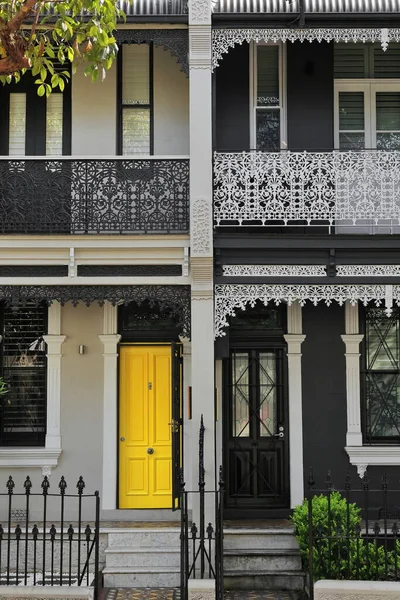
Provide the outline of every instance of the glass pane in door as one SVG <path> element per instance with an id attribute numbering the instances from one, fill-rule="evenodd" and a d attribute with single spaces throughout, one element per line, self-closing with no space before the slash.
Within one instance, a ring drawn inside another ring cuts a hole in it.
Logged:
<path id="1" fill-rule="evenodd" d="M 339 146 L 341 150 L 361 149 L 365 147 L 365 129 L 364 106 L 364 92 L 339 92 Z"/>
<path id="2" fill-rule="evenodd" d="M 249 357 L 247 353 L 234 353 L 232 357 L 232 437 L 250 437 L 249 394 Z"/>
<path id="3" fill-rule="evenodd" d="M 376 92 L 376 145 L 377 149 L 390 150 L 398 150 L 400 147 L 400 92 Z"/>
<path id="4" fill-rule="evenodd" d="M 260 437 L 270 437 L 274 436 L 277 430 L 277 410 L 276 402 L 277 398 L 276 391 L 276 358 L 275 353 L 260 352 L 259 357 L 259 362 L 260 398 L 259 403 Z"/>

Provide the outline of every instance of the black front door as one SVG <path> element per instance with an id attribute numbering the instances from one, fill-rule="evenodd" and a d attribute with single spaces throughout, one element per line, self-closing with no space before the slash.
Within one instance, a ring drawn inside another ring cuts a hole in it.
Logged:
<path id="1" fill-rule="evenodd" d="M 256 335 L 252 342 L 249 338 L 243 343 L 232 338 L 229 359 L 225 359 L 224 378 L 224 459 L 226 486 L 226 518 L 260 518 L 270 516 L 284 516 L 289 510 L 288 431 L 286 368 L 286 350 L 283 338 L 268 339 L 269 335 L 263 336 Z"/>

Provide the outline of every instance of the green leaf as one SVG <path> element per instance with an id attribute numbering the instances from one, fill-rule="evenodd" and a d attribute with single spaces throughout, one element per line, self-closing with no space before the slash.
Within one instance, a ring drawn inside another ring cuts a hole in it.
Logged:
<path id="1" fill-rule="evenodd" d="M 45 88 L 44 84 L 40 85 L 37 92 L 40 97 L 44 96 L 46 91 Z"/>

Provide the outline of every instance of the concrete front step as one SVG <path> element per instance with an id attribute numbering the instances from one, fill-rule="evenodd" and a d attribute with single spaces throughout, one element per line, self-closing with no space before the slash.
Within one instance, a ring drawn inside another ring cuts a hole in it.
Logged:
<path id="1" fill-rule="evenodd" d="M 265 548 L 263 549 L 232 549 L 224 550 L 224 569 L 229 572 L 237 571 L 244 572 L 258 572 L 266 571 L 270 572 L 277 571 L 301 571 L 301 561 L 299 549 L 273 549 Z"/>
<path id="2" fill-rule="evenodd" d="M 257 548 L 258 549 L 298 549 L 299 545 L 295 537 L 293 528 L 289 527 L 283 528 L 229 528 L 224 530 L 224 549 L 237 549 L 244 550 Z"/>
<path id="3" fill-rule="evenodd" d="M 103 584 L 105 588 L 119 587 L 122 588 L 147 588 L 174 588 L 180 586 L 180 569 L 173 567 L 106 567 L 103 571 Z"/>
<path id="4" fill-rule="evenodd" d="M 180 548 L 150 548 L 138 547 L 116 546 L 112 546 L 105 550 L 107 567 L 158 567 L 172 567 L 179 568 L 180 564 Z"/>
<path id="5" fill-rule="evenodd" d="M 304 575 L 302 571 L 257 571 L 253 572 L 249 571 L 229 571 L 224 568 L 224 588 L 227 590 L 277 590 L 286 591 L 291 590 L 296 591 L 300 591 L 304 589 Z"/>
<path id="6" fill-rule="evenodd" d="M 148 528 L 133 528 L 131 529 L 109 530 L 108 535 L 108 547 L 122 547 L 155 548 L 180 548 L 180 528 Z"/>

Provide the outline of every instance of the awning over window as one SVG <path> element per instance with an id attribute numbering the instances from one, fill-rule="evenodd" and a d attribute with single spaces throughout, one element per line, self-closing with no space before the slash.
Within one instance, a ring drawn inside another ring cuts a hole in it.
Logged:
<path id="1" fill-rule="evenodd" d="M 364 14 L 367 13 L 400 13 L 400 0 L 304 0 L 304 9 L 306 14 L 324 14 L 329 13 L 333 14 L 350 13 Z M 238 13 L 247 14 L 256 13 L 279 14 L 296 14 L 300 12 L 300 0 L 217 0 L 214 4 L 213 13 Z M 137 5 L 141 5 L 140 1 Z"/>
<path id="2" fill-rule="evenodd" d="M 133 3 L 125 0 L 120 0 L 119 5 L 128 17 L 133 16 L 144 16 L 177 15 L 182 15 L 187 14 L 187 0 L 135 0 Z"/>

